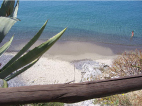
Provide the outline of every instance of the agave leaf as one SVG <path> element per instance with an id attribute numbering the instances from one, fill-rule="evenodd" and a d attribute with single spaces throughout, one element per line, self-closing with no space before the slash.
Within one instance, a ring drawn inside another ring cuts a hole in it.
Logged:
<path id="1" fill-rule="evenodd" d="M 19 21 L 19 19 L 6 17 L 0 17 L 0 43 L 1 43 L 5 36 L 9 31 L 14 24 L 18 21 Z"/>
<path id="2" fill-rule="evenodd" d="M 8 86 L 7 81 L 3 80 L 3 88 L 8 88 Z"/>
<path id="3" fill-rule="evenodd" d="M 15 61 L 23 54 L 36 42 L 42 33 L 44 29 L 45 28 L 48 21 L 48 19 L 44 24 L 36 35 L 23 47 L 11 60 L 0 70 L 0 73 L 2 71 L 11 64 Z"/>
<path id="4" fill-rule="evenodd" d="M 14 36 L 12 36 L 10 40 L 3 45 L 0 49 L 0 56 L 9 48 L 12 42 Z"/>
<path id="5" fill-rule="evenodd" d="M 0 79 L 0 88 L 8 88 L 8 85 L 6 80 L 2 79 Z"/>
<path id="6" fill-rule="evenodd" d="M 8 16 L 12 13 L 14 8 L 15 0 L 4 0 L 1 6 L 0 11 L 0 16 Z"/>
<path id="7" fill-rule="evenodd" d="M 39 59 L 40 58 L 35 59 L 34 61 L 23 68 L 19 70 L 13 74 L 5 78 L 6 81 L 8 81 L 17 76 L 28 69 L 36 63 Z"/>
<path id="8" fill-rule="evenodd" d="M 13 12 L 11 15 L 11 17 L 17 18 L 18 9 L 19 5 L 19 0 L 17 0 L 17 2 Z"/>
<path id="9" fill-rule="evenodd" d="M 30 63 L 37 58 L 38 58 L 44 54 L 56 41 L 60 38 L 67 28 L 66 28 L 59 33 L 48 40 L 37 47 L 36 47 L 27 53 L 23 56 L 17 60 L 12 64 L 9 66 L 4 70 L 0 73 L 0 78 L 3 79 L 5 78 L 10 74 L 16 70 L 19 70 L 17 69 L 21 68 L 26 65 Z"/>

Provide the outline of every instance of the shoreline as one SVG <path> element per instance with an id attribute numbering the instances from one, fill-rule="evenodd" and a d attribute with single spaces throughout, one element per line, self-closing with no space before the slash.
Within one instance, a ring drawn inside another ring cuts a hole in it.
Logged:
<path id="1" fill-rule="evenodd" d="M 114 56 L 122 54 L 125 51 L 130 50 L 134 50 L 135 47 L 127 46 L 116 45 L 101 43 L 96 42 L 96 43 L 89 42 L 71 41 L 58 41 L 43 55 L 43 57 L 47 57 L 52 58 L 52 57 L 63 60 L 67 61 L 71 61 L 70 62 L 75 60 L 90 59 L 94 60 L 104 58 L 110 58 Z M 27 41 L 19 40 L 21 41 L 17 41 L 13 42 L 9 49 L 6 51 L 10 53 L 13 52 L 17 52 L 29 41 L 25 40 Z M 30 50 L 44 42 L 43 40 L 38 40 L 30 49 Z"/>
<path id="2" fill-rule="evenodd" d="M 119 55 L 123 53 L 125 51 L 134 50 L 136 49 L 141 50 L 142 48 L 142 46 L 140 45 L 129 45 L 117 44 L 101 42 L 97 42 L 93 41 L 95 42 L 89 41 L 91 42 L 75 41 L 63 41 L 59 39 L 60 40 L 56 42 L 46 53 L 46 54 L 53 55 L 80 55 L 88 53 L 91 54 L 96 54 L 106 56 Z M 10 47 L 7 51 L 8 52 L 17 52 L 30 40 L 28 39 L 24 39 L 20 40 L 16 40 L 13 42 L 12 43 Z M 37 46 L 46 41 L 47 40 L 38 40 L 30 49 L 30 50 Z"/>
<path id="3" fill-rule="evenodd" d="M 89 62 L 93 63 L 94 61 L 100 63 L 98 64 L 102 64 L 111 65 L 113 60 L 119 55 L 120 55 L 120 53 L 116 53 L 115 50 L 118 52 L 119 50 L 124 51 L 131 49 L 135 50 L 134 48 L 130 47 L 131 48 L 125 47 L 123 47 L 119 45 L 118 47 L 115 45 L 108 45 L 98 44 L 86 42 L 78 42 L 68 41 L 64 42 L 58 42 L 53 45 L 41 58 L 34 66 L 27 70 L 19 76 L 11 80 L 12 81 L 9 82 L 14 84 L 9 86 L 11 87 L 14 86 L 21 86 L 37 84 L 47 84 L 62 83 L 66 83 L 74 80 L 74 74 L 76 79 L 75 81 L 80 83 L 82 75 L 81 74 L 81 70 L 78 69 L 74 69 L 74 67 L 73 62 L 78 61 L 78 62 L 86 60 L 89 60 Z M 7 60 L 13 57 L 12 56 L 17 53 L 10 50 L 9 49 L 12 49 L 17 48 L 17 49 L 21 48 L 24 44 L 20 44 L 22 45 L 12 45 L 12 48 L 9 48 L 8 51 L 3 55 L 7 57 L 2 58 L 1 56 L 0 62 L 6 63 Z M 37 42 L 31 49 L 38 45 L 42 43 L 43 41 L 38 40 Z M 1 67 L 3 67 L 4 64 L 3 63 Z M 91 68 L 93 68 L 92 65 Z"/>

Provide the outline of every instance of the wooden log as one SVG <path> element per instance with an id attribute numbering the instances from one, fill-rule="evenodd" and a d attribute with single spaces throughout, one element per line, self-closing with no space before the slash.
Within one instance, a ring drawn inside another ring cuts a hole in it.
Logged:
<path id="1" fill-rule="evenodd" d="M 127 77 L 112 79 L 109 80 L 93 81 L 81 83 L 65 84 L 58 84 L 44 85 L 26 86 L 21 87 L 5 88 L 0 89 L 0 106 L 4 105 L 19 104 L 35 103 L 46 102 L 58 102 L 69 103 L 73 103 L 85 100 L 96 98 L 103 97 L 115 94 L 124 93 L 136 90 L 138 90 L 142 89 L 142 75 L 140 75 L 136 76 Z"/>

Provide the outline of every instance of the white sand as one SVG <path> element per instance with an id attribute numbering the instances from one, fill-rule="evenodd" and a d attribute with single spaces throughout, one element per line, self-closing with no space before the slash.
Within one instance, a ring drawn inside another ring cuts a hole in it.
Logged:
<path id="1" fill-rule="evenodd" d="M 68 62 L 57 60 L 53 59 L 55 60 L 45 58 L 41 58 L 34 66 L 27 70 L 16 78 L 11 80 L 10 83 L 15 83 L 16 80 L 16 86 L 18 82 L 20 85 L 22 81 L 23 85 L 38 85 L 49 84 L 62 83 L 66 83 L 74 80 L 74 74 L 75 76 L 75 82 L 80 82 L 81 78 L 81 74 L 79 70 L 75 70 L 75 73 L 74 70 L 74 66 Z"/>
<path id="2" fill-rule="evenodd" d="M 24 72 L 15 78 L 9 81 L 9 87 L 18 86 L 36 85 L 49 84 L 62 83 L 66 83 L 74 80 L 74 76 L 75 78 L 75 82 L 80 82 L 81 78 L 81 75 L 80 70 L 74 69 L 74 65 L 68 62 L 55 59 L 50 59 L 42 57 L 36 64 L 29 69 Z M 2 66 L 11 58 L 13 54 L 6 54 L 0 58 L 2 65 Z M 5 61 L 2 61 L 3 60 Z"/>

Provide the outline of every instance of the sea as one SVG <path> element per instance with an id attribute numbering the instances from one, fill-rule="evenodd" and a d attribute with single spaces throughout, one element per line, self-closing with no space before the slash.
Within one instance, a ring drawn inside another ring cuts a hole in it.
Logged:
<path id="1" fill-rule="evenodd" d="M 142 46 L 142 1 L 20 1 L 19 3 L 19 7 L 18 14 L 17 18 L 21 20 L 22 21 L 17 22 L 11 29 L 5 38 L 5 40 L 8 40 L 14 33 L 15 37 L 14 38 L 15 42 L 18 40 L 29 40 L 35 35 L 45 22 L 47 19 L 48 21 L 47 26 L 39 39 L 42 40 L 46 40 L 55 35 L 62 30 L 67 27 L 66 31 L 60 39 L 59 41 L 71 41 L 92 42 L 96 42 L 112 44 L 121 45 L 125 45 L 132 46 L 137 45 Z M 134 30 L 134 35 L 133 39 L 130 40 L 132 30 L 133 32 Z M 2 1 L 0 1 L 1 5 Z"/>

